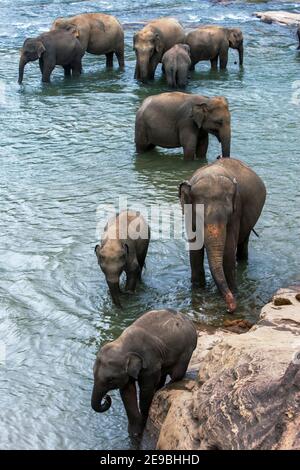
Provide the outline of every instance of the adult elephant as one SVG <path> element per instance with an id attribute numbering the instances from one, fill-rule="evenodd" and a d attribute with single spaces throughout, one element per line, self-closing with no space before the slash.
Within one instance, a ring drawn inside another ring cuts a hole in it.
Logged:
<path id="1" fill-rule="evenodd" d="M 223 96 L 209 98 L 203 96 L 178 92 L 168 92 L 146 98 L 136 114 L 135 135 L 136 151 L 140 153 L 151 149 L 157 145 L 166 148 L 173 148 L 184 147 L 184 160 L 191 160 L 195 157 L 205 159 L 208 146 L 208 134 L 214 134 L 222 144 L 222 157 L 230 157 L 231 130 L 230 113 L 227 100 Z"/>
<path id="2" fill-rule="evenodd" d="M 228 51 L 230 47 L 239 51 L 239 65 L 243 66 L 243 56 L 244 52 L 243 43 L 243 36 L 242 31 L 238 28 L 228 28 L 216 26 L 202 26 L 188 33 L 185 41 L 190 47 L 192 64 L 191 68 L 194 69 L 196 64 L 200 61 L 210 60 L 212 68 L 217 68 L 219 59 L 221 69 L 225 69 L 227 67 L 228 57 Z"/>
<path id="3" fill-rule="evenodd" d="M 193 323 L 185 316 L 173 310 L 166 309 L 149 311 L 136 320 L 132 325 L 125 329 L 119 338 L 114 341 L 103 346 L 98 353 L 94 366 L 94 384 L 91 401 L 91 405 L 94 410 L 101 413 L 107 411 L 111 405 L 111 398 L 107 393 L 112 390 L 119 389 L 123 403 L 125 407 L 128 419 L 128 430 L 131 437 L 139 436 L 142 432 L 147 419 L 149 409 L 155 392 L 165 384 L 167 375 L 170 375 L 172 381 L 181 380 L 185 374 L 193 351 L 197 343 L 197 334 Z M 139 386 L 139 404 L 137 400 L 136 381 Z"/>
<path id="4" fill-rule="evenodd" d="M 116 55 L 120 67 L 124 67 L 124 32 L 122 26 L 114 16 L 100 13 L 86 13 L 75 16 L 66 18 L 59 18 L 54 21 L 51 30 L 58 30 L 63 29 L 71 32 L 76 36 L 77 36 L 85 52 L 97 55 L 106 55 L 106 67 L 113 67 L 113 56 Z"/>
<path id="5" fill-rule="evenodd" d="M 205 285 L 205 274 L 203 265 L 204 253 L 204 247 L 207 253 L 210 270 L 218 288 L 225 300 L 228 312 L 234 312 L 236 308 L 236 302 L 233 292 L 235 288 L 235 270 L 236 260 L 248 259 L 248 244 L 250 235 L 260 215 L 265 202 L 266 190 L 264 183 L 256 173 L 239 160 L 231 158 L 229 159 L 220 159 L 213 163 L 200 168 L 193 175 L 189 181 L 185 181 L 180 185 L 179 194 L 183 211 L 186 215 L 187 230 L 190 243 L 190 260 L 193 285 L 198 287 Z M 204 204 L 204 245 L 201 244 L 201 240 L 203 225 L 196 224 L 197 216 L 197 209 L 199 204 Z M 192 217 L 188 217 L 189 213 L 187 204 L 192 205 Z"/>
<path id="6" fill-rule="evenodd" d="M 51 31 L 42 34 L 35 38 L 29 38 L 25 40 L 21 51 L 19 63 L 19 76 L 18 83 L 22 83 L 26 64 L 33 61 L 39 60 L 39 64 L 43 82 L 49 82 L 51 74 L 57 64 L 64 68 L 65 74 L 67 76 L 71 74 L 78 75 L 81 73 L 82 67 L 81 62 L 84 51 L 78 39 L 72 34 L 66 31 Z"/>
<path id="7" fill-rule="evenodd" d="M 136 55 L 136 59 L 135 78 L 144 81 L 154 78 L 156 68 L 160 62 L 164 53 L 176 44 L 184 42 L 185 34 L 182 26 L 175 18 L 161 18 L 149 22 L 145 27 L 134 35 L 133 41 L 133 45 Z"/>

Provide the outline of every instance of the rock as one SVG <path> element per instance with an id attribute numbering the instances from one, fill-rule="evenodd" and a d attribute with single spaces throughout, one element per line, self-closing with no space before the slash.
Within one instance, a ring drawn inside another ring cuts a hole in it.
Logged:
<path id="1" fill-rule="evenodd" d="M 237 334 L 220 328 L 214 332 L 203 330 L 199 331 L 198 344 L 192 358 L 187 378 L 175 384 L 170 384 L 155 395 L 150 411 L 149 422 L 156 430 L 158 438 L 156 447 L 161 450 L 240 449 L 300 449 L 300 304 L 296 297 L 299 292 L 291 287 L 277 292 L 270 303 L 262 309 L 259 322 L 248 331 L 242 334 Z"/>
<path id="2" fill-rule="evenodd" d="M 261 21 L 265 22 L 270 24 L 270 23 L 274 22 L 278 24 L 287 25 L 300 25 L 300 13 L 292 13 L 284 11 L 267 11 L 265 12 L 257 12 L 256 11 L 255 16 L 261 19 Z"/>

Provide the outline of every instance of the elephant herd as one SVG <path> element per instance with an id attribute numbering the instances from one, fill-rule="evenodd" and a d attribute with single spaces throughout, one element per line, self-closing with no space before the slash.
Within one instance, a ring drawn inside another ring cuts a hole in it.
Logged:
<path id="1" fill-rule="evenodd" d="M 180 183 L 178 196 L 187 223 L 190 208 L 193 237 L 189 237 L 191 276 L 192 285 L 199 288 L 205 286 L 204 251 L 206 251 L 211 274 L 225 302 L 227 311 L 233 313 L 237 306 L 234 293 L 236 285 L 235 281 L 236 261 L 247 259 L 249 238 L 264 206 L 266 191 L 264 183 L 256 173 L 242 162 L 231 157 L 231 118 L 227 99 L 221 96 L 209 97 L 174 91 L 147 97 L 136 113 L 135 132 L 135 144 L 138 155 L 157 146 L 168 148 L 183 148 L 184 160 L 206 159 L 210 134 L 216 136 L 221 145 L 221 156 L 212 163 L 201 167 L 187 180 Z M 118 388 L 127 413 L 130 436 L 141 436 L 154 393 L 165 384 L 168 374 L 173 382 L 184 376 L 197 341 L 196 329 L 190 320 L 177 311 L 166 309 L 147 312 L 126 329 L 118 339 L 102 347 L 98 353 L 94 367 L 94 384 L 91 403 L 95 411 L 104 412 L 111 406 L 111 400 L 107 393 Z M 186 33 L 179 22 L 172 18 L 160 18 L 150 22 L 133 36 L 133 46 L 136 56 L 135 78 L 143 82 L 154 79 L 156 69 L 160 62 L 168 84 L 173 88 L 185 88 L 190 72 L 199 61 L 210 60 L 212 68 L 226 68 L 229 47 L 239 52 L 239 66 L 243 65 L 243 36 L 240 29 L 215 26 L 202 26 Z M 112 67 L 115 54 L 120 67 L 124 67 L 124 31 L 118 20 L 110 15 L 92 13 L 54 20 L 51 30 L 33 38 L 26 39 L 22 47 L 19 66 L 19 83 L 23 82 L 24 68 L 28 62 L 38 60 L 43 81 L 48 82 L 56 65 L 63 66 L 65 76 L 81 75 L 84 52 L 106 56 L 106 67 Z M 141 213 L 131 210 L 121 212 L 108 221 L 100 243 L 95 248 L 98 263 L 105 276 L 113 302 L 120 307 L 120 275 L 126 273 L 125 292 L 134 293 L 141 276 L 151 237 L 150 227 Z M 203 244 L 195 248 L 193 243 L 199 229 L 196 223 L 199 206 L 204 207 L 203 230 Z M 138 227 L 139 237 L 133 236 L 129 227 Z M 137 399 L 136 382 L 139 386 L 139 400 Z"/>

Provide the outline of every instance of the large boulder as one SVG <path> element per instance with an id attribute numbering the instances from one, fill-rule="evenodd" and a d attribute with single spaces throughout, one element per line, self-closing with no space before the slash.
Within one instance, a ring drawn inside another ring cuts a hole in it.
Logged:
<path id="1" fill-rule="evenodd" d="M 181 382 L 169 385 L 155 395 L 150 412 L 149 423 L 158 436 L 157 448 L 162 450 L 205 449 L 300 449 L 300 297 L 297 289 L 291 288 L 278 291 L 271 302 L 262 309 L 259 322 L 246 333 L 240 334 L 219 330 L 214 333 L 210 331 L 200 331 L 197 348 L 193 356 L 187 378 Z"/>

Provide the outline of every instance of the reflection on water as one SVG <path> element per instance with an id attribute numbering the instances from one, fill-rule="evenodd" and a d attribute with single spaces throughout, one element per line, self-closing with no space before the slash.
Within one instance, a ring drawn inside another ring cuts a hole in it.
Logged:
<path id="1" fill-rule="evenodd" d="M 206 289 L 191 290 L 189 278 L 188 255 L 183 241 L 158 239 L 151 243 L 143 279 L 136 296 L 124 297 L 124 310 L 120 311 L 113 306 L 94 254 L 98 205 L 116 201 L 118 195 L 127 195 L 131 204 L 178 203 L 178 185 L 198 168 L 200 162 L 184 163 L 180 150 L 158 150 L 136 157 L 133 140 L 135 113 L 145 96 L 168 90 L 158 71 L 155 83 L 141 86 L 133 80 L 134 66 L 132 36 L 140 21 L 163 15 L 176 15 L 187 26 L 213 22 L 243 27 L 245 35 L 245 67 L 241 72 L 235 63 L 236 54 L 231 50 L 228 72 L 211 72 L 207 64 L 198 65 L 187 91 L 209 95 L 223 94 L 228 98 L 232 112 L 233 154 L 249 163 L 263 177 L 268 189 L 268 200 L 257 228 L 260 238 L 252 237 L 249 263 L 238 266 L 238 315 L 255 322 L 260 308 L 276 288 L 299 278 L 299 106 L 292 102 L 292 83 L 299 78 L 299 55 L 294 30 L 257 22 L 252 13 L 265 5 L 237 3 L 219 4 L 206 1 L 172 1 L 148 2 L 121 0 L 111 3 L 101 1 L 47 1 L 1 0 L 1 11 L 8 24 L 0 30 L 1 127 L 0 310 L 0 340 L 6 343 L 7 358 L 5 366 L 0 366 L 0 448 L 58 448 L 91 449 L 128 448 L 127 423 L 118 393 L 113 392 L 113 407 L 100 417 L 91 410 L 92 365 L 98 346 L 116 337 L 141 313 L 151 308 L 168 306 L 178 308 L 195 320 L 218 325 L 225 319 L 224 306 L 209 275 Z M 64 80 L 61 69 L 55 71 L 51 85 L 42 85 L 37 64 L 31 64 L 25 69 L 24 87 L 17 86 L 18 51 L 25 37 L 35 35 L 48 28 L 55 17 L 96 10 L 116 14 L 126 25 L 126 67 L 125 72 L 104 70 L 105 59 L 87 55 L 84 59 L 84 73 L 80 79 Z M 220 151 L 218 141 L 211 137 L 207 161 L 212 161 Z"/>

